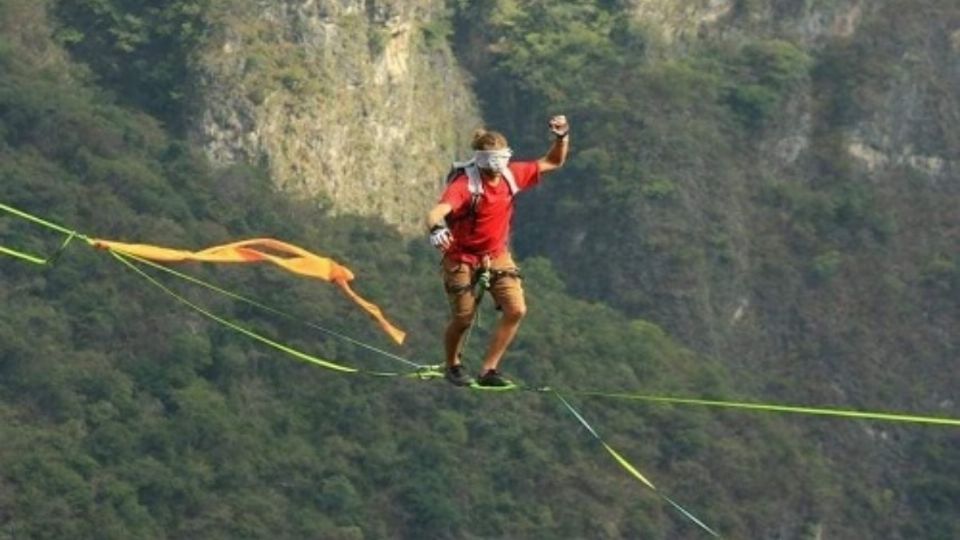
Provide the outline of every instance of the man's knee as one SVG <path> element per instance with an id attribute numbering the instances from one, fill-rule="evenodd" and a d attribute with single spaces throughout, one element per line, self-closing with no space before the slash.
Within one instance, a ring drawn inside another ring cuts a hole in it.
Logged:
<path id="1" fill-rule="evenodd" d="M 451 320 L 450 325 L 459 331 L 463 331 L 472 325 L 477 304 L 472 295 L 469 291 L 464 291 L 450 292 L 448 287 L 448 298 L 450 305 Z"/>
<path id="2" fill-rule="evenodd" d="M 509 268 L 504 275 L 499 276 L 492 289 L 492 295 L 501 312 L 504 320 L 510 322 L 519 322 L 526 314 L 527 310 L 522 287 L 518 271 L 514 268 Z"/>
<path id="3" fill-rule="evenodd" d="M 459 311 L 454 313 L 450 323 L 452 327 L 459 331 L 464 331 L 472 325 L 474 316 L 473 311 Z"/>
<path id="4" fill-rule="evenodd" d="M 527 311 L 526 305 L 522 303 L 517 304 L 507 304 L 502 306 L 503 318 L 508 321 L 513 322 L 518 322 L 526 315 Z"/>

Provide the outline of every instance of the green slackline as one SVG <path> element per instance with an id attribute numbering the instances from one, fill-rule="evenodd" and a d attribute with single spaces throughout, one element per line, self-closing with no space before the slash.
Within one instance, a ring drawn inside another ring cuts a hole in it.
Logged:
<path id="1" fill-rule="evenodd" d="M 0 209 L 4 210 L 18 217 L 35 223 L 66 235 L 75 235 L 87 240 L 87 238 L 79 234 L 75 231 L 69 229 L 18 209 L 12 207 L 2 203 L 0 203 Z"/>
<path id="2" fill-rule="evenodd" d="M 781 413 L 799 414 L 892 422 L 953 426 L 960 426 L 960 419 L 945 417 L 866 411 L 847 409 L 798 406 L 753 402 L 746 402 L 703 399 L 623 393 L 612 393 L 596 391 L 588 391 L 568 390 L 569 394 L 587 397 L 596 397 L 666 404 L 691 405 L 715 408 L 722 408 Z"/>

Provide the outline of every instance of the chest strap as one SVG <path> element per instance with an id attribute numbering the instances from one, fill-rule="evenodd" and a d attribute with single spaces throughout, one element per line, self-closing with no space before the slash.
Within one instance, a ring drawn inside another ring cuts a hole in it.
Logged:
<path id="1" fill-rule="evenodd" d="M 484 183 L 480 172 L 474 159 L 466 161 L 454 163 L 452 171 L 462 170 L 467 177 L 468 187 L 468 191 L 470 195 L 470 201 L 468 209 L 462 218 L 470 218 L 474 226 L 476 224 L 477 212 L 484 190 Z M 501 172 L 501 177 L 507 184 L 511 197 L 513 197 L 520 191 L 519 187 L 511 170 L 508 168 Z"/>

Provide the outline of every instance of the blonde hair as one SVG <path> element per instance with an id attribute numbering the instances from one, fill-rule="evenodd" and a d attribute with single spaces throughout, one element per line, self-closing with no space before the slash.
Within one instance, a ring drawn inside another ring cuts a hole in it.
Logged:
<path id="1" fill-rule="evenodd" d="M 502 149 L 508 147 L 508 142 L 505 136 L 499 132 L 480 128 L 474 131 L 471 146 L 473 150 L 481 151 Z"/>

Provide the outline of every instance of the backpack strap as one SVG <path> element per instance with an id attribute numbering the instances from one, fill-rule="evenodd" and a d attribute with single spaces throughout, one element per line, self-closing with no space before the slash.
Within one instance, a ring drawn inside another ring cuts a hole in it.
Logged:
<path id="1" fill-rule="evenodd" d="M 483 191 L 483 184 L 479 169 L 473 160 L 462 164 L 462 169 L 468 177 L 468 188 L 470 193 L 475 196 L 482 195 Z M 515 196 L 520 190 L 511 169 L 507 168 L 501 172 L 501 175 L 508 185 L 511 196 Z M 461 165 L 455 162 L 454 166 Z"/>
<path id="2" fill-rule="evenodd" d="M 473 160 L 465 164 L 462 170 L 467 177 L 468 186 L 468 190 L 470 197 L 469 209 L 466 215 L 471 219 L 474 225 L 476 220 L 477 208 L 482 197 L 483 193 L 483 182 L 478 168 Z"/>
<path id="3" fill-rule="evenodd" d="M 471 161 L 466 164 L 463 169 L 468 178 L 468 190 L 472 197 L 478 197 L 483 195 L 483 185 L 481 176 L 479 170 L 474 161 Z"/>
<path id="4" fill-rule="evenodd" d="M 469 217 L 475 224 L 477 208 L 484 192 L 482 177 L 474 159 L 461 162 L 454 162 L 450 171 L 447 177 L 447 183 L 452 182 L 461 172 L 467 176 L 468 188 L 471 197 L 469 209 L 465 217 Z M 502 177 L 508 185 L 511 197 L 515 196 L 520 190 L 517 184 L 514 176 L 511 170 L 508 168 L 501 172 Z"/>
<path id="5" fill-rule="evenodd" d="M 511 196 L 515 196 L 520 190 L 514 176 L 512 172 L 508 167 L 501 172 L 502 176 L 507 183 L 510 189 Z"/>

